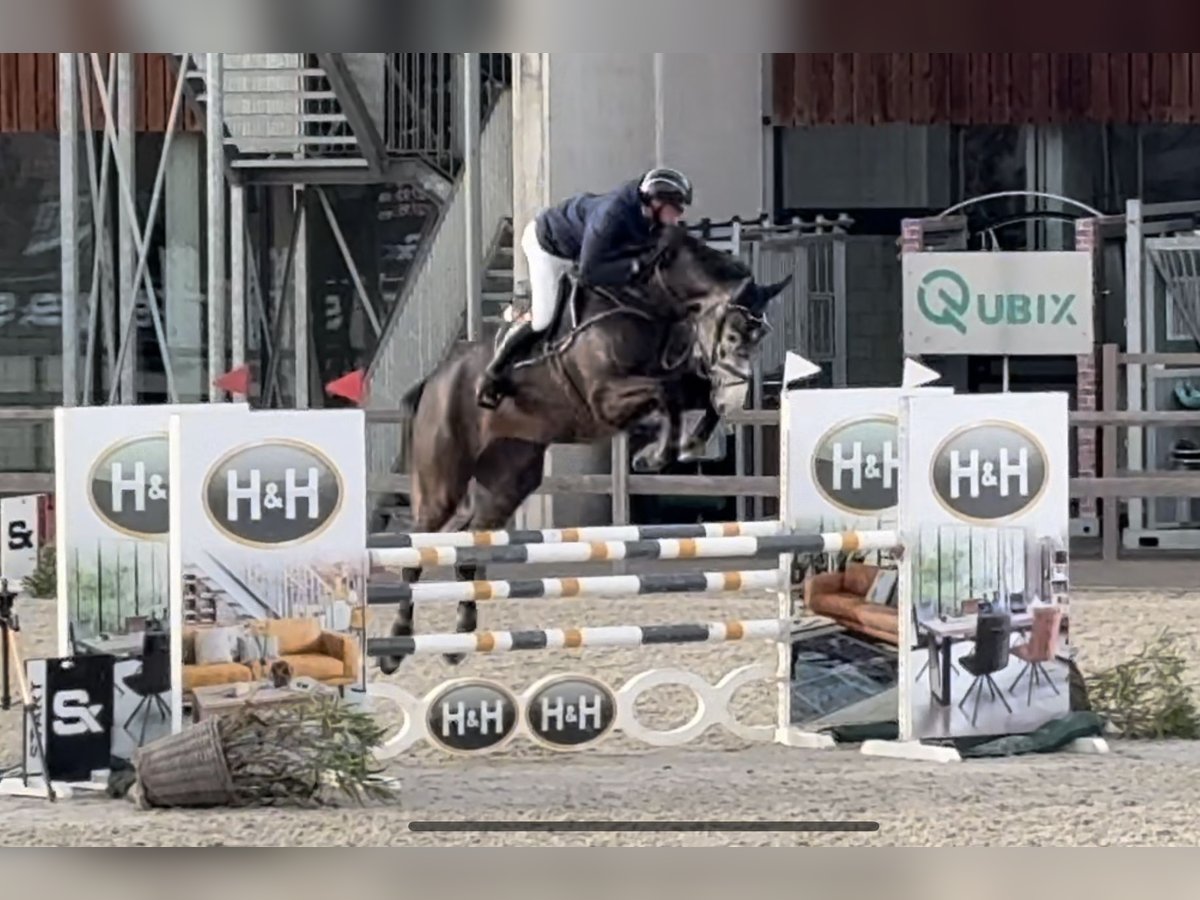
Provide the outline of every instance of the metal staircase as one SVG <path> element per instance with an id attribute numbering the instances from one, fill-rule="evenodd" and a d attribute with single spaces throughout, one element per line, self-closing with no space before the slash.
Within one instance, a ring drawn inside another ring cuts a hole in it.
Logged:
<path id="1" fill-rule="evenodd" d="M 395 65 L 394 56 L 451 57 L 455 54 L 225 53 L 219 55 L 222 117 L 224 123 L 227 170 L 231 178 L 246 184 L 327 184 L 372 182 L 415 183 L 438 197 L 444 197 L 454 174 L 454 162 L 446 156 L 445 122 L 425 122 L 421 128 L 395 129 L 384 94 L 411 94 L 413 90 L 388 73 Z M 174 54 L 176 66 L 187 64 L 185 92 L 197 112 L 203 114 L 208 104 L 206 54 Z M 408 68 L 425 84 L 431 80 L 434 64 Z M 385 135 L 403 134 L 404 140 L 385 140 Z M 403 111 L 405 106 L 392 103 L 390 107 Z"/>
<path id="2" fill-rule="evenodd" d="M 505 324 L 504 317 L 505 309 L 511 305 L 513 298 L 513 234 L 511 217 L 505 217 L 500 224 L 491 250 L 485 264 L 482 289 L 483 337 L 485 341 L 493 341 L 497 333 Z"/>
<path id="3" fill-rule="evenodd" d="M 410 269 L 409 277 L 388 318 L 367 373 L 370 381 L 369 407 L 386 410 L 397 410 L 404 394 L 430 372 L 452 344 L 464 335 L 467 288 L 463 260 L 465 252 L 465 197 L 456 181 L 432 235 L 426 241 Z M 480 145 L 481 195 L 483 246 L 493 248 L 485 284 L 485 319 L 499 317 L 498 307 L 508 301 L 511 287 L 512 115 L 510 93 L 501 93 L 483 126 Z M 368 430 L 367 457 L 368 477 L 392 474 L 401 426 L 377 424 Z"/>
<path id="4" fill-rule="evenodd" d="M 243 187 L 317 187 L 311 215 L 326 215 L 339 235 L 324 193 L 337 185 L 413 185 L 436 201 L 439 208 L 434 226 L 422 240 L 398 292 L 383 299 L 366 342 L 371 407 L 393 410 L 410 387 L 426 376 L 463 332 L 466 307 L 466 201 L 461 186 L 463 127 L 462 54 L 445 53 L 285 53 L 227 54 L 178 54 L 177 65 L 186 65 L 184 93 L 197 112 L 206 113 L 208 103 L 219 100 L 222 120 L 225 169 L 230 182 Z M 511 63 L 508 53 L 479 55 L 481 129 L 479 134 L 481 234 L 487 257 L 484 290 L 484 338 L 491 338 L 511 297 L 512 108 L 510 91 Z M 293 359 L 297 383 L 313 384 L 288 346 L 286 321 L 293 316 L 283 299 L 289 287 L 310 312 L 315 308 L 301 277 L 269 271 L 255 290 L 273 324 L 262 352 L 272 360 L 263 378 L 265 402 L 286 404 L 283 389 L 272 391 L 278 369 Z M 391 474 L 399 425 L 374 425 L 368 431 L 368 474 Z M 351 272 L 359 298 L 376 293 L 359 272 Z M 219 76 L 209 97 L 208 65 Z M 305 207 L 297 201 L 292 219 L 299 221 Z M 297 315 L 292 334 L 307 327 Z M 284 267 L 296 265 L 289 249 Z"/>

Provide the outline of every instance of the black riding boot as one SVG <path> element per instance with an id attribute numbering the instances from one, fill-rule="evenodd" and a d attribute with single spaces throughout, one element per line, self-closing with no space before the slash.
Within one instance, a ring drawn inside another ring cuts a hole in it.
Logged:
<path id="1" fill-rule="evenodd" d="M 531 346 L 539 335 L 526 320 L 515 325 L 506 333 L 481 379 L 477 394 L 477 401 L 480 406 L 489 409 L 495 409 L 506 394 L 510 392 L 511 386 L 508 382 L 508 374 L 511 366 L 524 351 Z"/>

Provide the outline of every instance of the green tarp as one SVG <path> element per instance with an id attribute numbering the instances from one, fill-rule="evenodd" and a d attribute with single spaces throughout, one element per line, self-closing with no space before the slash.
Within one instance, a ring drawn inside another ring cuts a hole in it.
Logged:
<path id="1" fill-rule="evenodd" d="M 1096 713 L 1081 711 L 1048 722 L 1036 730 L 1028 734 L 985 739 L 969 739 L 943 742 L 955 746 L 963 758 L 980 758 L 1051 752 L 1061 749 L 1079 738 L 1103 735 L 1104 720 Z M 838 743 L 860 743 L 867 740 L 898 740 L 898 722 L 884 722 L 836 727 L 827 731 Z"/>

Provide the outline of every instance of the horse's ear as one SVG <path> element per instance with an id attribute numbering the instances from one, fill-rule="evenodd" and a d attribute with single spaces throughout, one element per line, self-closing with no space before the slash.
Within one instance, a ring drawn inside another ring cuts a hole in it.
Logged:
<path id="1" fill-rule="evenodd" d="M 747 306 L 754 314 L 762 314 L 771 300 L 788 287 L 792 282 L 794 275 L 790 273 L 786 278 L 774 284 L 765 286 L 756 286 L 749 294 Z"/>

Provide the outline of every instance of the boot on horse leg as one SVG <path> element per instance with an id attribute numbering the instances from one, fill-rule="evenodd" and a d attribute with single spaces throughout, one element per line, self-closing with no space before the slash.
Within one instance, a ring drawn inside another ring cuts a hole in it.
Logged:
<path id="1" fill-rule="evenodd" d="M 455 632 L 459 634 L 470 634 L 476 631 L 478 620 L 477 605 L 475 601 L 461 601 L 457 604 Z M 480 579 L 486 579 L 486 569 L 481 566 L 460 566 L 455 569 L 457 580 L 461 582 L 474 581 Z M 462 663 L 466 659 L 466 654 L 445 654 L 444 658 L 448 664 L 456 666 Z"/>
<path id="2" fill-rule="evenodd" d="M 415 514 L 412 521 L 413 530 L 419 532 L 457 530 L 470 516 L 459 508 L 462 495 L 467 492 L 464 484 L 461 489 L 456 485 L 437 493 L 420 484 L 420 473 L 413 472 L 415 490 L 411 497 Z M 389 631 L 391 637 L 411 637 L 415 630 L 414 602 L 409 599 L 399 602 L 396 616 Z M 378 662 L 381 672 L 386 675 L 394 674 L 409 654 L 403 653 L 394 656 L 380 657 Z M 416 584 L 422 575 L 421 567 L 402 568 L 402 581 L 408 584 Z M 433 496 L 438 498 L 436 503 L 427 503 L 424 499 Z"/>

